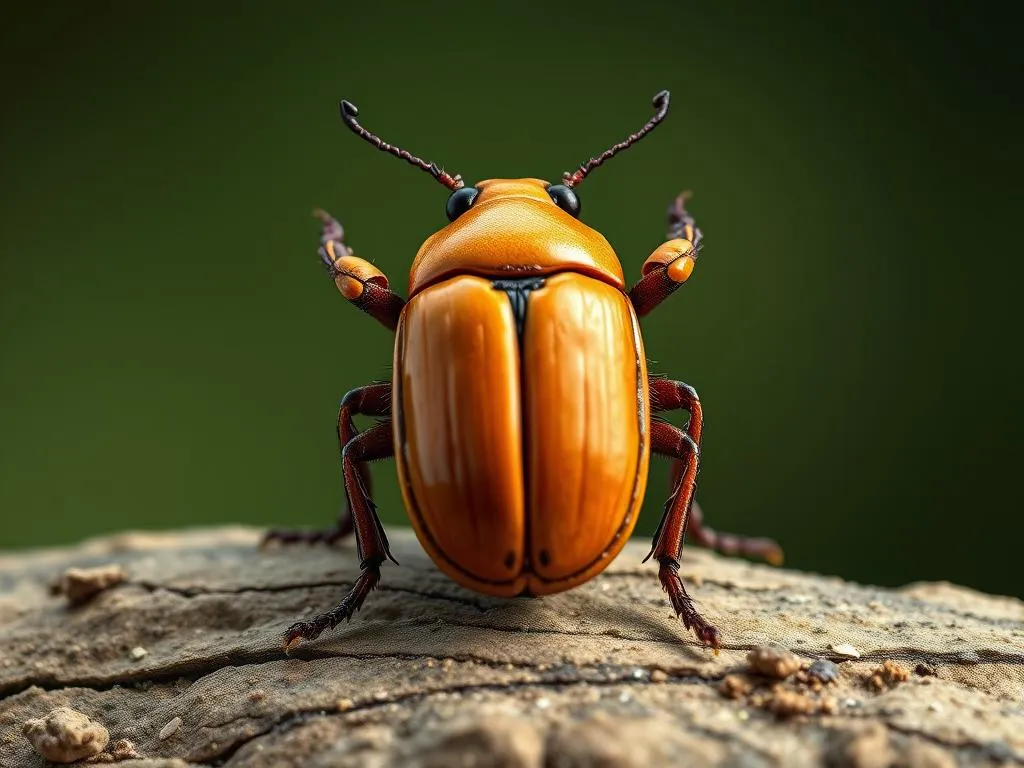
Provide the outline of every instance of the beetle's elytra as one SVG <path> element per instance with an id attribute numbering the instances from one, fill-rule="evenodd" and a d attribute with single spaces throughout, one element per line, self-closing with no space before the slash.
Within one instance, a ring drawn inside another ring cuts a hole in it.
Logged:
<path id="1" fill-rule="evenodd" d="M 450 223 L 425 240 L 410 267 L 407 301 L 391 290 L 386 276 L 346 246 L 341 225 L 323 211 L 320 256 L 343 296 L 396 333 L 393 380 L 354 389 L 343 398 L 337 419 L 347 506 L 336 528 L 322 532 L 270 531 L 267 541 L 332 541 L 356 531 L 362 571 L 358 580 L 336 608 L 289 628 L 285 645 L 311 638 L 351 617 L 379 581 L 381 564 L 390 557 L 387 539 L 369 494 L 367 461 L 394 456 L 409 519 L 423 547 L 441 570 L 464 587 L 495 596 L 544 595 L 572 588 L 596 576 L 614 559 L 633 531 L 644 495 L 651 453 L 673 460 L 671 493 L 650 554 L 659 564 L 659 578 L 681 620 L 704 643 L 718 648 L 721 636 L 695 609 L 678 574 L 684 535 L 715 549 L 781 562 L 781 550 L 774 541 L 717 533 L 705 526 L 694 500 L 703 418 L 696 392 L 685 383 L 649 375 L 638 321 L 689 278 L 704 240 L 680 195 L 668 210 L 668 239 L 645 260 L 641 279 L 628 290 L 619 259 L 605 237 L 579 220 L 581 205 L 575 189 L 592 170 L 651 131 L 666 116 L 670 95 L 664 90 L 654 97 L 655 114 L 641 129 L 552 185 L 541 179 L 487 180 L 470 187 L 434 165 L 382 141 L 359 124 L 355 105 L 341 101 L 342 118 L 349 128 L 373 145 L 427 171 L 451 191 L 445 211 Z M 685 430 L 656 418 L 671 409 L 690 413 Z M 381 419 L 374 427 L 357 433 L 352 416 L 361 414 Z"/>

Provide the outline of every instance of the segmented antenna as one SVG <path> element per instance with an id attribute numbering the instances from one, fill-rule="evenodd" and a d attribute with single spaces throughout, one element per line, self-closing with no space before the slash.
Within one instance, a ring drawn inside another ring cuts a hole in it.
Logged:
<path id="1" fill-rule="evenodd" d="M 368 131 L 357 122 L 356 117 L 359 113 L 358 108 L 348 100 L 341 100 L 340 106 L 341 117 L 347 126 L 359 136 L 379 149 L 399 157 L 429 173 L 443 185 L 453 191 L 462 188 L 464 184 L 461 175 L 452 176 L 439 168 L 436 164 L 426 161 L 413 155 L 407 151 L 383 141 L 380 137 Z"/>
<path id="2" fill-rule="evenodd" d="M 574 172 L 567 172 L 563 174 L 563 185 L 573 187 L 577 185 L 595 168 L 599 166 L 619 152 L 629 147 L 641 139 L 664 119 L 668 111 L 670 96 L 669 91 L 663 90 L 654 96 L 652 103 L 656 111 L 654 116 L 638 131 L 628 136 L 625 140 L 614 145 L 599 156 L 591 158 Z"/>

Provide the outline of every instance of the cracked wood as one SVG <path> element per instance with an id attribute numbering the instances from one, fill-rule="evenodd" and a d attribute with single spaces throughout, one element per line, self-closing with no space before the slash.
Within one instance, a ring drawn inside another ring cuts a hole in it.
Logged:
<path id="1" fill-rule="evenodd" d="M 694 765 L 817 765 L 854 739 L 881 738 L 904 763 L 921 750 L 939 750 L 949 764 L 1024 763 L 1024 604 L 945 584 L 918 584 L 894 591 L 731 560 L 690 548 L 683 569 L 701 606 L 723 631 L 725 647 L 718 657 L 695 644 L 673 617 L 652 569 L 638 566 L 645 543 L 631 543 L 606 574 L 577 590 L 543 599 L 498 600 L 475 595 L 454 585 L 434 569 L 407 531 L 393 532 L 393 548 L 402 566 L 384 568 L 382 585 L 352 622 L 285 655 L 279 635 L 298 614 L 331 606 L 359 570 L 352 546 L 259 552 L 254 530 L 236 528 L 166 534 L 126 534 L 66 548 L 0 557 L 0 766 L 43 766 L 19 731 L 23 722 L 66 704 L 107 726 L 112 740 L 129 739 L 144 757 L 208 766 L 455 764 L 459 749 L 502 751 L 506 765 L 540 766 L 560 755 L 566 764 L 638 765 L 669 758 L 685 748 Z M 750 699 L 726 699 L 717 688 L 726 675 L 746 672 L 745 651 L 766 643 L 782 644 L 806 660 L 837 657 L 829 647 L 849 642 L 862 658 L 841 663 L 841 678 L 824 692 L 837 702 L 833 714 L 778 719 Z M 120 564 L 128 577 L 78 608 L 51 594 L 50 586 L 67 568 Z M 888 658 L 923 671 L 906 682 L 880 691 L 865 684 L 873 668 Z M 164 740 L 159 732 L 177 716 L 183 724 Z M 624 742 L 631 751 L 607 763 Z"/>

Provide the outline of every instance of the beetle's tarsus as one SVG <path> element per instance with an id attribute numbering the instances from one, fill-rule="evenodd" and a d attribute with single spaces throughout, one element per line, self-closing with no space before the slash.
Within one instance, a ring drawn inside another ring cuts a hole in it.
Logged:
<path id="1" fill-rule="evenodd" d="M 659 578 L 664 589 L 668 594 L 674 610 L 687 629 L 692 630 L 701 643 L 716 650 L 721 647 L 721 636 L 719 630 L 704 619 L 696 609 L 678 573 L 679 563 L 674 558 L 664 557 L 660 559 Z"/>
<path id="2" fill-rule="evenodd" d="M 369 593 L 376 587 L 380 577 L 380 560 L 371 564 L 366 564 L 358 578 L 350 590 L 336 607 L 313 618 L 295 623 L 286 632 L 283 639 L 286 652 L 304 640 L 310 641 L 315 639 L 326 630 L 335 628 L 341 621 L 350 621 L 353 615 L 359 610 Z"/>

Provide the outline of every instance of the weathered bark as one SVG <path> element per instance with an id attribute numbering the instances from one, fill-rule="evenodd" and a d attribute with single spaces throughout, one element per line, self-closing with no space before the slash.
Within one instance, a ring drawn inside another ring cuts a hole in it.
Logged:
<path id="1" fill-rule="evenodd" d="M 466 592 L 435 571 L 407 530 L 390 532 L 399 567 L 385 566 L 381 586 L 353 621 L 284 655 L 280 634 L 299 615 L 333 606 L 358 569 L 352 546 L 257 550 L 254 529 L 221 529 L 173 534 L 126 534 L 64 549 L 0 556 L 0 766 L 43 766 L 21 729 L 24 723 L 63 705 L 85 714 L 109 730 L 111 744 L 127 738 L 146 760 L 130 766 L 308 766 L 389 765 L 451 766 L 818 765 L 1024 764 L 1024 603 L 945 584 L 919 584 L 892 591 L 726 559 L 690 547 L 682 571 L 707 616 L 721 628 L 725 647 L 718 656 L 696 645 L 672 615 L 652 567 L 640 565 L 645 544 L 632 542 L 605 575 L 574 591 L 542 599 L 495 600 Z M 822 685 L 802 671 L 778 681 L 751 672 L 747 651 L 772 642 L 795 652 L 805 666 L 819 657 L 839 662 L 839 680 Z M 103 590 L 74 607 L 52 587 L 68 569 L 121 564 L 124 580 L 107 575 Z M 910 676 L 891 666 L 872 681 L 872 673 L 889 659 Z"/>

